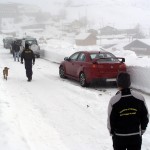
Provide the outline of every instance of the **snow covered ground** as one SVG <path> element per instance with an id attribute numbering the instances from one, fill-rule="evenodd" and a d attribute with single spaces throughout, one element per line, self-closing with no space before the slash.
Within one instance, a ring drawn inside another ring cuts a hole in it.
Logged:
<path id="1" fill-rule="evenodd" d="M 69 80 L 60 79 L 58 73 L 58 64 L 42 59 L 37 59 L 33 68 L 34 73 L 32 82 L 27 82 L 24 66 L 18 62 L 14 62 L 12 56 L 7 49 L 2 49 L 2 43 L 0 43 L 0 68 L 2 74 L 3 67 L 7 66 L 10 68 L 7 82 L 1 75 L 0 82 L 0 149 L 5 150 L 77 150 L 112 150 L 112 142 L 107 129 L 107 106 L 110 99 L 118 90 L 114 87 L 104 86 L 98 87 L 96 91 L 95 88 L 84 88 L 80 87 L 79 83 Z M 147 130 L 143 137 L 143 141 L 142 150 L 150 150 L 150 127 L 148 126 Z M 68 52 L 58 51 L 53 51 L 54 56 L 53 59 L 60 61 L 63 56 L 67 56 L 75 50 L 75 48 Z M 146 100 L 149 109 L 150 111 L 150 96 L 143 94 Z M 146 84 L 149 84 L 148 79 Z M 55 55 L 60 53 L 62 55 Z"/>

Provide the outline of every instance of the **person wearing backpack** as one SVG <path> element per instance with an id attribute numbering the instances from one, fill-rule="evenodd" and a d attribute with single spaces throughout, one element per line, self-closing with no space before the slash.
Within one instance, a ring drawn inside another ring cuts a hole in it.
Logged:
<path id="1" fill-rule="evenodd" d="M 25 48 L 21 54 L 21 62 L 23 65 L 23 60 L 24 60 L 26 72 L 26 75 L 28 79 L 27 81 L 31 81 L 32 79 L 33 72 L 32 69 L 32 65 L 36 64 L 35 63 L 35 56 L 33 51 L 29 48 L 29 44 L 27 43 L 25 43 Z"/>

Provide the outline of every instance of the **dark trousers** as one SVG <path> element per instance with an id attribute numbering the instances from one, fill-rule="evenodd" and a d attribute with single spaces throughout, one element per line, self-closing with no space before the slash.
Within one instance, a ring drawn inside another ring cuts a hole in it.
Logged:
<path id="1" fill-rule="evenodd" d="M 32 78 L 32 73 L 33 75 L 32 68 L 32 60 L 25 60 L 25 64 L 26 74 L 27 78 Z"/>
<path id="2" fill-rule="evenodd" d="M 113 146 L 114 150 L 141 150 L 142 138 L 142 136 L 141 135 L 125 136 L 118 136 L 114 135 L 112 138 L 113 142 Z"/>

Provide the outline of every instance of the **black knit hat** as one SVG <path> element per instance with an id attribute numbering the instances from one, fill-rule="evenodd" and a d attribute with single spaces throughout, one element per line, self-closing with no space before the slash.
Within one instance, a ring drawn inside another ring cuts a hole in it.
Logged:
<path id="1" fill-rule="evenodd" d="M 131 84 L 130 77 L 130 75 L 129 74 L 125 72 L 121 72 L 118 76 L 117 79 L 117 83 L 118 87 L 125 88 L 129 88 Z"/>

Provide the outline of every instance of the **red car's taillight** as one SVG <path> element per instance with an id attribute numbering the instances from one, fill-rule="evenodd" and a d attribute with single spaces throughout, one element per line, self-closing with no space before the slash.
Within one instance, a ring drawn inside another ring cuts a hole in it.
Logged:
<path id="1" fill-rule="evenodd" d="M 93 68 L 97 68 L 98 63 L 97 62 L 93 62 L 92 67 Z"/>
<path id="2" fill-rule="evenodd" d="M 97 64 L 93 64 L 92 67 L 93 68 L 97 68 Z"/>

